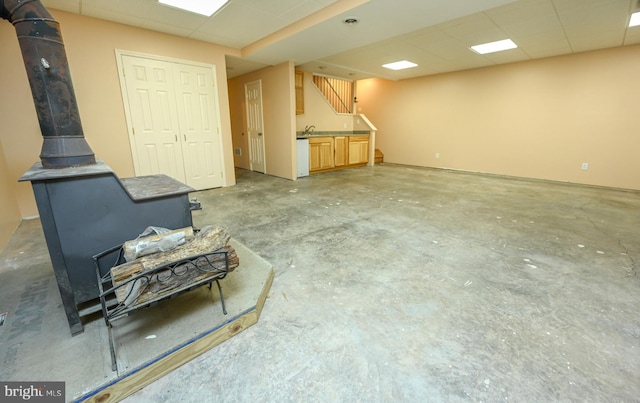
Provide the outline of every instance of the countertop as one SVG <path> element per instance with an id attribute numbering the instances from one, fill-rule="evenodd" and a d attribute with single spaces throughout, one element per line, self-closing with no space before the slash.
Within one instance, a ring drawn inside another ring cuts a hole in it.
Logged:
<path id="1" fill-rule="evenodd" d="M 296 133 L 296 139 L 305 139 L 315 137 L 327 137 L 358 136 L 370 136 L 370 130 L 357 130 L 355 131 L 314 131 L 308 134 L 303 134 L 305 133 L 301 131 Z"/>

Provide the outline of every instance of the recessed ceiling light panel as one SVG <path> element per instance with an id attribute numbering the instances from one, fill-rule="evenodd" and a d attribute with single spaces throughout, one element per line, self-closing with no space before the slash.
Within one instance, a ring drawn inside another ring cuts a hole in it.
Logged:
<path id="1" fill-rule="evenodd" d="M 630 20 L 629 27 L 631 27 L 640 26 L 640 11 L 633 13 Z"/>
<path id="2" fill-rule="evenodd" d="M 211 16 L 225 4 L 226 4 L 228 0 L 158 0 L 159 3 L 165 5 L 177 8 L 191 12 L 207 16 Z"/>
<path id="3" fill-rule="evenodd" d="M 406 60 L 403 60 L 401 61 L 385 64 L 382 67 L 393 70 L 400 70 L 415 67 L 418 65 L 414 63 Z"/>
<path id="4" fill-rule="evenodd" d="M 471 47 L 472 50 L 477 53 L 482 54 L 492 53 L 512 49 L 517 48 L 517 45 L 510 39 L 502 40 L 483 44 L 472 46 Z"/>

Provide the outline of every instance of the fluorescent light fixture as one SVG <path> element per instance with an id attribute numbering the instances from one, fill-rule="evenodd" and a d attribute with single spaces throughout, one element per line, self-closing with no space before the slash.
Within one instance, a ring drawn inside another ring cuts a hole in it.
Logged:
<path id="1" fill-rule="evenodd" d="M 513 41 L 509 39 L 502 40 L 483 44 L 472 46 L 471 45 L 471 49 L 475 52 L 480 54 L 484 54 L 502 51 L 517 48 L 517 45 Z"/>
<path id="2" fill-rule="evenodd" d="M 226 4 L 228 0 L 158 0 L 159 3 L 191 12 L 207 16 L 211 16 L 225 4 Z"/>
<path id="3" fill-rule="evenodd" d="M 633 13 L 630 20 L 629 27 L 631 27 L 640 26 L 640 11 Z"/>
<path id="4" fill-rule="evenodd" d="M 418 65 L 414 63 L 406 60 L 403 60 L 401 61 L 385 64 L 382 67 L 393 70 L 400 70 L 415 67 Z"/>

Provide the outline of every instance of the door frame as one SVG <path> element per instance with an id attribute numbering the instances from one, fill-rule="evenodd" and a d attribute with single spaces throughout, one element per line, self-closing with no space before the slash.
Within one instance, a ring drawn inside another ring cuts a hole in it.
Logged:
<path id="1" fill-rule="evenodd" d="M 135 176 L 140 176 L 141 169 L 139 165 L 133 127 L 133 120 L 130 113 L 130 108 L 127 93 L 126 81 L 124 75 L 124 67 L 122 57 L 127 56 L 149 59 L 166 62 L 197 66 L 205 68 L 211 69 L 215 91 L 213 91 L 214 100 L 216 107 L 214 111 L 218 125 L 218 130 L 219 134 L 218 138 L 220 154 L 220 167 L 223 179 L 226 178 L 226 174 L 224 153 L 220 115 L 220 106 L 218 94 L 218 87 L 216 71 L 216 65 L 197 62 L 189 60 L 175 58 L 120 49 L 115 49 L 116 63 L 118 71 L 118 76 L 120 84 L 120 90 L 123 102 L 126 123 L 131 155 L 133 162 Z"/>
<path id="2" fill-rule="evenodd" d="M 249 105 L 247 93 L 247 86 L 258 83 L 260 90 L 260 97 L 259 101 L 260 105 L 260 114 L 262 133 L 262 150 L 264 174 L 267 172 L 266 165 L 266 137 L 264 125 L 264 112 L 263 107 L 262 84 L 262 79 L 259 79 L 248 82 L 244 83 L 245 103 L 245 120 L 247 136 L 248 147 L 249 151 L 249 167 L 251 171 L 254 171 L 253 166 L 251 159 L 252 152 L 251 145 L 252 144 L 248 126 L 249 112 Z"/>

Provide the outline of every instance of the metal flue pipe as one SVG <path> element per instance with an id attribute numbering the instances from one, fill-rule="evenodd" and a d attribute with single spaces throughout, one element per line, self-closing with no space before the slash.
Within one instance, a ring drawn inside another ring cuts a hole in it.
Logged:
<path id="1" fill-rule="evenodd" d="M 40 158 L 44 168 L 64 168 L 76 166 L 91 165 L 96 163 L 93 151 L 85 140 L 63 42 L 58 23 L 39 0 L 0 0 L 0 16 L 13 24 L 17 34 L 43 138 L 43 144 Z"/>

